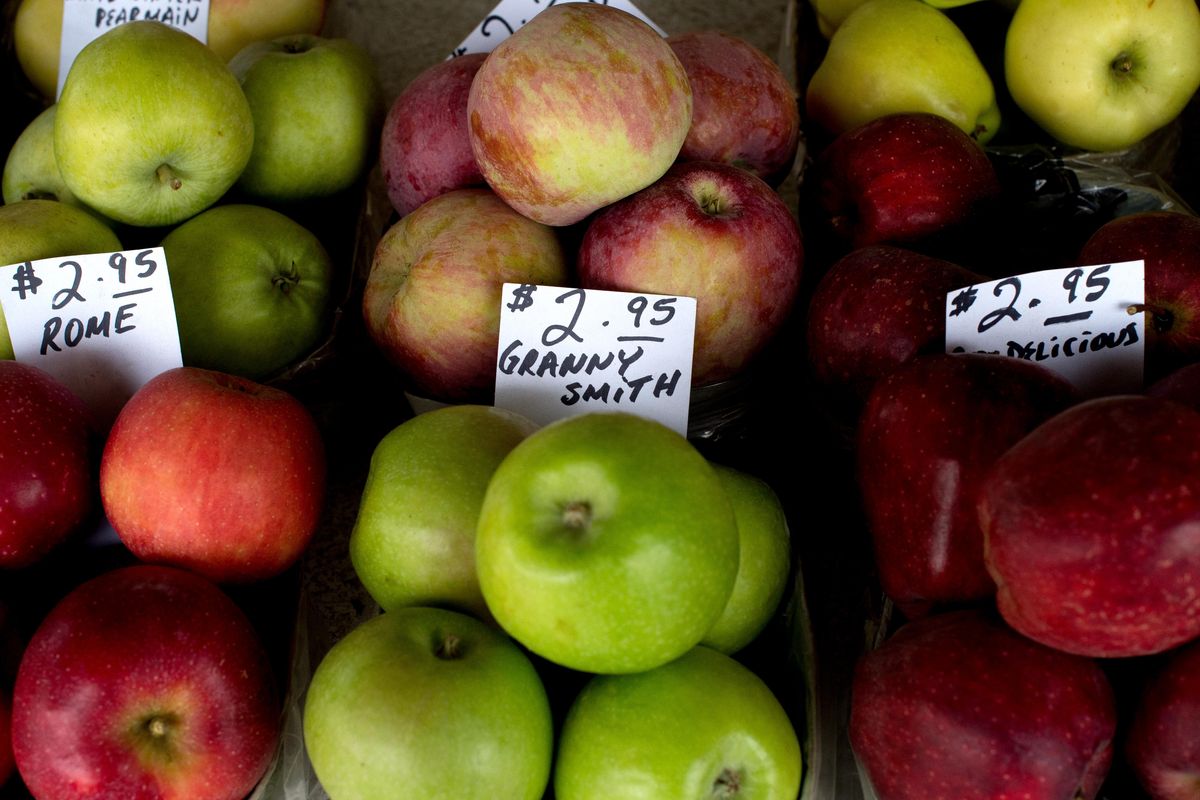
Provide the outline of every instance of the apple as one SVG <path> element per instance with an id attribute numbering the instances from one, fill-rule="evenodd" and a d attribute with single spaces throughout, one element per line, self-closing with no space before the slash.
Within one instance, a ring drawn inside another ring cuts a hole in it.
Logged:
<path id="1" fill-rule="evenodd" d="M 882 587 L 907 617 L 915 618 L 938 606 L 990 600 L 997 589 L 984 564 L 984 540 L 975 511 L 976 495 L 992 464 L 1030 430 L 1080 399 L 1072 386 L 1056 374 L 1035 363 L 1007 357 L 975 354 L 935 354 L 919 357 L 876 381 L 860 416 L 856 451 L 858 481 Z"/>
<path id="2" fill-rule="evenodd" d="M 1156 668 L 1149 683 L 1138 698 L 1132 723 L 1125 742 L 1125 756 L 1143 786 L 1154 800 L 1185 800 L 1195 797 L 1200 785 L 1200 642 L 1194 642 L 1168 655 L 1164 662 Z"/>
<path id="3" fill-rule="evenodd" d="M 322 659 L 307 690 L 303 720 L 304 743 L 317 778 L 332 800 L 404 796 L 430 798 L 538 800 L 549 782 L 554 738 L 549 703 L 539 676 L 526 655 L 501 632 L 467 615 L 447 610 L 416 606 L 396 609 L 364 622 L 335 644 Z"/>
<path id="4" fill-rule="evenodd" d="M 994 167 L 978 143 L 939 116 L 930 114 L 901 113 L 883 116 L 845 131 L 815 157 L 811 179 L 812 191 L 823 218 L 836 236 L 857 248 L 871 244 L 886 243 L 915 246 L 938 235 L 946 235 L 978 218 L 1001 190 Z M 921 4 L 922 0 L 899 0 Z"/>
<path id="5" fill-rule="evenodd" d="M 800 122 L 796 91 L 775 62 L 757 47 L 742 38 L 714 30 L 704 30 L 668 37 L 667 42 L 683 64 L 693 96 L 692 124 L 679 154 L 681 160 L 715 161 L 743 167 L 773 185 L 779 184 L 790 170 L 798 149 Z"/>
<path id="6" fill-rule="evenodd" d="M 391 104 L 382 127 L 379 158 L 388 197 L 397 212 L 403 217 L 430 199 L 453 189 L 481 186 L 485 183 L 471 148 L 467 112 L 467 100 L 471 84 L 487 53 L 470 53 L 429 66 L 409 83 Z"/>
<path id="7" fill-rule="evenodd" d="M 849 734 L 855 756 L 879 800 L 982 800 L 1006 796 L 1048 800 L 1095 799 L 1112 761 L 1116 716 L 1113 692 L 1102 670 L 1092 661 L 1040 645 L 1015 634 L 987 612 L 964 610 L 932 616 L 905 624 L 879 648 L 866 654 L 856 667 L 852 683 Z"/>
<path id="8" fill-rule="evenodd" d="M 230 204 L 208 209 L 173 229 L 162 241 L 173 294 L 182 356 L 185 364 L 261 380 L 279 372 L 313 350 L 328 327 L 333 263 L 318 237 L 280 212 L 256 205 Z"/>
<path id="9" fill-rule="evenodd" d="M 818 25 L 818 30 L 825 39 L 830 39 L 836 30 L 851 12 L 864 3 L 867 0 L 810 0 L 809 4 L 812 8 Z"/>
<path id="10" fill-rule="evenodd" d="M 1194 0 L 1158 0 L 1148 3 L 1137 0 L 1021 0 L 1009 24 L 1004 51 L 1004 80 L 1016 104 L 1050 135 L 1067 145 L 1087 150 L 1110 151 L 1126 149 L 1175 119 L 1200 86 L 1200 10 Z"/>
<path id="11" fill-rule="evenodd" d="M 1200 361 L 1194 361 L 1170 372 L 1148 386 L 1144 393 L 1149 396 L 1156 397 L 1182 403 L 1200 412 Z"/>
<path id="12" fill-rule="evenodd" d="M 1143 396 L 1115 396 L 1088 401 L 1062 412 L 1035 429 L 996 461 L 981 485 L 977 511 L 985 539 L 985 560 L 998 586 L 997 603 L 1002 615 L 1018 632 L 1060 650 L 1097 657 L 1120 657 L 1158 653 L 1200 636 L 1200 596 L 1192 588 L 1200 563 L 1200 412 L 1177 403 Z"/>
<path id="13" fill-rule="evenodd" d="M 36 630 L 20 662 L 13 694 L 12 738 L 18 771 L 37 800 L 71 800 L 85 795 L 98 800 L 125 800 L 135 797 L 185 797 L 191 800 L 242 800 L 257 783 L 271 761 L 280 732 L 280 703 L 267 654 L 252 624 L 238 606 L 216 586 L 200 576 L 170 567 L 139 565 L 111 570 L 78 586 L 57 603 Z"/>
<path id="14" fill-rule="evenodd" d="M 363 294 L 363 314 L 370 338 L 385 356 L 402 371 L 411 390 L 424 397 L 442 401 L 490 402 L 494 389 L 502 287 L 507 282 L 562 286 L 569 281 L 563 250 L 554 230 L 517 213 L 488 189 L 458 189 L 435 197 L 390 227 L 377 244 Z"/>
<path id="15" fill-rule="evenodd" d="M 373 62 L 365 49 L 349 40 L 302 34 L 281 37 L 248 45 L 229 62 L 229 69 L 240 82 L 253 115 L 254 139 L 250 157 L 236 185 L 250 197 L 276 202 L 289 202 L 325 197 L 352 187 L 366 174 L 374 157 L 381 100 Z"/>
<path id="16" fill-rule="evenodd" d="M 718 382 L 740 373 L 782 328 L 795 300 L 805 255 L 797 219 L 768 184 L 743 169 L 711 162 L 681 162 L 651 186 L 601 211 L 588 223 L 578 254 L 579 283 L 584 288 L 696 297 L 696 319 L 691 383 L 696 386 Z"/>
<path id="17" fill-rule="evenodd" d="M 471 145 L 482 174 L 494 191 L 517 211 L 541 223 L 559 226 L 575 223 L 600 208 L 652 184 L 673 164 L 691 126 L 692 98 L 685 69 L 667 43 L 649 25 L 629 13 L 602 4 L 570 3 L 548 7 L 496 47 L 476 74 L 469 91 L 468 106 Z"/>
<path id="18" fill-rule="evenodd" d="M 222 60 L 191 36 L 161 23 L 138 21 L 112 28 L 82 49 L 67 77 L 55 115 L 54 150 L 63 180 L 79 199 L 112 219 L 138 226 L 158 226 L 176 224 L 213 204 L 233 185 L 249 159 L 254 138 L 253 118 L 244 93 Z"/>
<path id="19" fill-rule="evenodd" d="M 239 377 L 192 367 L 180 367 L 162 373 L 141 387 L 120 411 L 105 445 L 100 466 L 100 495 L 110 523 L 126 546 L 141 560 L 166 563 L 190 569 L 217 581 L 255 582 L 278 574 L 297 561 L 315 531 L 321 513 L 325 483 L 324 445 L 312 416 L 300 402 L 286 392 Z"/>
<path id="20" fill-rule="evenodd" d="M 476 562 L 482 594 L 495 620 L 526 648 L 555 663 L 586 672 L 625 673 L 650 669 L 677 657 L 699 643 L 720 617 L 730 597 L 738 570 L 739 543 L 736 519 L 724 487 L 711 465 L 684 437 L 659 423 L 626 413 L 589 413 L 548 424 L 518 444 L 500 464 L 488 485 L 479 516 L 476 544 Z"/>
<path id="21" fill-rule="evenodd" d="M 589 681 L 569 709 L 561 731 L 555 764 L 554 789 L 557 800 L 619 796 L 625 798 L 760 798 L 764 800 L 794 800 L 800 791 L 802 764 L 799 740 L 785 711 L 762 679 L 730 657 L 707 647 L 696 647 L 673 661 L 638 674 L 596 676 Z"/>
<path id="22" fill-rule="evenodd" d="M 15 763 L 12 751 L 11 734 L 11 705 L 5 691 L 0 690 L 0 787 L 2 787 L 15 772 Z"/>
<path id="23" fill-rule="evenodd" d="M 448 406 L 413 417 L 389 432 L 374 450 L 349 544 L 350 558 L 356 573 L 370 594 L 385 610 L 414 605 L 449 605 L 484 619 L 490 616 L 481 593 L 475 567 L 475 538 L 479 512 L 487 486 L 497 466 L 513 447 L 536 429 L 533 424 L 516 413 L 481 405 Z"/>
<path id="24" fill-rule="evenodd" d="M 830 38 L 828 49 L 809 82 L 805 98 L 807 118 L 833 137 L 880 117 L 898 113 L 926 113 L 943 117 L 979 144 L 988 143 L 1000 126 L 1000 115 L 992 81 L 966 37 L 943 12 L 920 0 L 867 0 L 848 15 Z"/>
<path id="25" fill-rule="evenodd" d="M 25 128 L 10 149 L 4 165 L 2 181 L 3 203 L 10 204 L 29 199 L 41 199 L 54 200 L 90 211 L 68 188 L 62 178 L 55 159 L 53 145 L 53 132 L 57 106 L 52 104 L 36 116 Z"/>

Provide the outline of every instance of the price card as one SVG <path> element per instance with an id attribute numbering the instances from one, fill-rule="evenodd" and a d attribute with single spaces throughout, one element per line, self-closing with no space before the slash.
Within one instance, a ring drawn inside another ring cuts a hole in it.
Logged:
<path id="1" fill-rule="evenodd" d="M 17 360 L 42 368 L 76 392 L 89 405 L 99 422 L 109 425 L 125 402 L 144 383 L 161 372 L 182 365 L 176 318 L 163 248 L 155 248 L 47 259 L 0 267 L 0 300 Z"/>
<path id="2" fill-rule="evenodd" d="M 557 0 L 502 0 L 489 14 L 449 56 L 453 57 L 474 53 L 488 53 L 540 12 L 556 4 Z M 648 24 L 662 36 L 666 36 L 665 32 L 660 28 L 632 3 L 625 0 L 587 0 L 594 3 L 610 6 L 634 15 Z"/>
<path id="3" fill-rule="evenodd" d="M 63 7 L 63 20 L 56 97 L 61 95 L 66 76 L 78 53 L 90 42 L 108 30 L 126 22 L 141 20 L 155 20 L 182 30 L 203 42 L 207 42 L 209 7 L 209 0 L 65 0 Z"/>
<path id="4" fill-rule="evenodd" d="M 495 405 L 521 414 L 539 424 L 594 411 L 624 411 L 659 421 L 686 436 L 689 407 L 696 304 L 693 298 L 506 283 L 503 288 L 495 399 Z"/>
<path id="5" fill-rule="evenodd" d="M 1065 377 L 1088 397 L 1143 390 L 1144 338 L 1144 262 L 1138 261 L 1041 271 L 970 286 L 946 294 L 946 351 L 996 353 L 1040 363 Z"/>

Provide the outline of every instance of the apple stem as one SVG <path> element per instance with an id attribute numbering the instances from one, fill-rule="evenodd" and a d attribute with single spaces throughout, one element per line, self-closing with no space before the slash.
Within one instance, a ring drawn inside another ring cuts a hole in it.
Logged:
<path id="1" fill-rule="evenodd" d="M 169 184 L 171 190 L 179 190 L 182 186 L 182 181 L 174 173 L 170 166 L 164 163 L 157 168 L 156 175 L 161 182 Z"/>
<path id="2" fill-rule="evenodd" d="M 1145 312 L 1150 314 L 1152 327 L 1156 333 L 1165 333 L 1171 330 L 1174 322 L 1174 315 L 1170 310 L 1163 307 L 1145 303 L 1140 304 L 1133 304 L 1127 307 L 1127 312 L 1130 316 Z"/>
<path id="3" fill-rule="evenodd" d="M 1120 76 L 1124 76 L 1130 74 L 1133 70 L 1133 58 L 1128 52 L 1122 52 L 1114 59 L 1111 65 L 1112 69 Z"/>

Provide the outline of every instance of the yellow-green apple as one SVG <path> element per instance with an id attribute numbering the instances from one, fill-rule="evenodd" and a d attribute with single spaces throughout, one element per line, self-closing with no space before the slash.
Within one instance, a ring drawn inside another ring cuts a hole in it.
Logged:
<path id="1" fill-rule="evenodd" d="M 542 682 L 527 656 L 503 633 L 467 615 L 443 609 L 415 606 L 392 610 L 363 623 L 338 642 L 322 659 L 307 690 L 303 721 L 304 740 L 315 774 L 332 800 L 403 796 L 429 798 L 539 800 L 549 781 L 554 740 L 549 703 Z"/>
<path id="2" fill-rule="evenodd" d="M 816 156 L 811 179 L 812 190 L 822 216 L 837 237 L 857 248 L 876 243 L 904 244 L 914 247 L 936 236 L 945 237 L 981 217 L 991 201 L 1001 193 L 995 168 L 979 144 L 940 116 L 910 112 L 882 116 L 845 131 Z"/>
<path id="3" fill-rule="evenodd" d="M 262 380 L 279 372 L 313 350 L 328 326 L 333 263 L 319 239 L 303 226 L 277 211 L 256 205 L 231 204 L 212 207 L 174 228 L 162 241 L 169 272 L 184 364 Z"/>
<path id="4" fill-rule="evenodd" d="M 1182 404 L 1141 396 L 1114 396 L 1087 401 L 1058 414 L 1027 435 L 996 461 L 980 486 L 978 513 L 985 540 L 985 560 L 998 587 L 997 602 L 1002 615 L 1018 632 L 1060 650 L 1098 657 L 1120 657 L 1158 653 L 1200 636 L 1200 594 L 1193 590 L 1200 564 L 1200 413 Z"/>
<path id="5" fill-rule="evenodd" d="M 381 101 L 374 65 L 366 49 L 347 39 L 294 34 L 249 44 L 229 62 L 229 69 L 241 83 L 253 117 L 253 149 L 236 185 L 249 196 L 272 202 L 290 202 L 328 196 L 352 187 L 369 169 L 375 154 Z"/>
<path id="6" fill-rule="evenodd" d="M 975 508 L 976 495 L 994 461 L 1036 426 L 1079 400 L 1075 391 L 1063 378 L 1034 362 L 982 354 L 943 354 L 920 356 L 877 380 L 860 416 L 856 451 L 858 481 L 881 585 L 905 615 L 912 619 L 937 607 L 990 600 L 997 589 L 984 564 L 984 543 Z"/>
<path id="7" fill-rule="evenodd" d="M 1187 800 L 1195 797 L 1200 787 L 1200 642 L 1193 642 L 1170 654 L 1163 663 L 1157 665 L 1148 683 L 1137 700 L 1133 719 L 1125 743 L 1125 757 L 1152 800 Z"/>
<path id="8" fill-rule="evenodd" d="M 121 410 L 106 441 L 100 467 L 100 495 L 108 519 L 124 544 L 141 560 L 182 566 L 218 581 L 256 582 L 284 571 L 298 559 L 315 531 L 322 507 L 325 484 L 325 463 L 322 439 L 310 412 L 291 394 L 233 375 L 182 366 L 162 373 L 143 385 Z"/>
<path id="9" fill-rule="evenodd" d="M 380 164 L 388 196 L 393 206 L 401 216 L 407 215 L 428 200 L 449 190 L 484 185 L 484 180 L 472 151 L 468 126 L 467 101 L 471 84 L 487 53 L 469 53 L 431 65 L 414 78 L 392 102 L 384 121 L 380 138 Z"/>
<path id="10" fill-rule="evenodd" d="M 1177 118 L 1200 85 L 1200 10 L 1194 0 L 1021 0 L 1007 31 L 1004 53 L 1004 80 L 1016 104 L 1050 135 L 1067 145 L 1098 152 L 1125 149 Z"/>
<path id="11" fill-rule="evenodd" d="M 52 200 L 42 199 L 31 199 L 0 205 L 0 265 L 4 266 L 53 257 L 121 251 L 122 245 L 114 231 L 92 215 L 76 207 Z M 0 310 L 0 359 L 12 359 L 14 355 L 10 336 L 4 315 Z"/>
<path id="12" fill-rule="evenodd" d="M 99 800 L 127 800 L 135 796 L 195 800 L 242 800 L 253 788 L 270 764 L 280 732 L 280 706 L 270 663 L 257 632 L 239 606 L 210 581 L 181 569 L 137 564 L 107 572 L 76 587 L 53 608 L 38 627 L 21 659 L 13 694 L 13 744 L 18 770 L 34 796 L 42 800 L 64 800 L 85 796 Z"/>
<path id="13" fill-rule="evenodd" d="M 692 373 L 693 386 L 714 383 L 741 373 L 784 325 L 794 302 L 805 256 L 797 219 L 770 186 L 744 169 L 713 162 L 680 162 L 651 186 L 601 211 L 588 223 L 578 254 L 578 277 L 582 287 L 694 297 L 697 301 Z"/>
<path id="14" fill-rule="evenodd" d="M 71 191 L 63 180 L 54 155 L 53 140 L 54 122 L 57 106 L 51 105 L 35 117 L 23 131 L 10 149 L 4 167 L 2 181 L 3 202 L 9 204 L 28 199 L 41 199 L 54 200 L 89 210 Z"/>
<path id="15" fill-rule="evenodd" d="M 492 51 L 472 81 L 468 102 L 471 146 L 482 174 L 494 191 L 520 213 L 548 225 L 566 225 L 579 221 L 596 210 L 652 184 L 672 165 L 691 125 L 692 97 L 685 70 L 667 43 L 648 24 L 629 13 L 602 4 L 570 3 L 546 8 Z"/>
<path id="16" fill-rule="evenodd" d="M 705 30 L 668 37 L 667 41 L 684 66 L 693 97 L 692 123 L 679 155 L 680 159 L 729 163 L 749 170 L 772 185 L 780 183 L 790 170 L 797 152 L 800 128 L 797 94 L 779 66 L 757 47 L 744 39 L 720 31 Z"/>
<path id="17" fill-rule="evenodd" d="M 54 150 L 63 180 L 78 198 L 110 218 L 133 225 L 156 226 L 175 224 L 212 205 L 233 185 L 248 161 L 254 138 L 253 120 L 245 95 L 223 61 L 192 36 L 161 23 L 137 21 L 114 27 L 83 48 L 66 78 L 55 119 Z"/>
<path id="18" fill-rule="evenodd" d="M 790 535 L 784 510 L 778 496 L 766 482 L 751 474 L 728 466 L 714 463 L 714 467 L 733 508 L 739 539 L 738 571 L 731 594 L 720 616 L 703 637 L 701 644 L 727 654 L 735 653 L 753 641 L 769 623 L 784 596 L 791 569 Z"/>
<path id="19" fill-rule="evenodd" d="M 799 741 L 789 717 L 768 686 L 749 669 L 728 656 L 706 647 L 696 647 L 673 661 L 638 674 L 593 676 L 568 709 L 559 740 L 554 779 L 555 798 L 566 800 L 618 796 L 624 798 L 760 798 L 764 800 L 793 800 L 798 796 L 803 765 Z"/>
<path id="20" fill-rule="evenodd" d="M 389 228 L 377 246 L 363 293 L 363 313 L 370 337 L 385 356 L 403 372 L 411 390 L 422 396 L 444 401 L 489 402 L 494 391 L 502 286 L 507 282 L 562 286 L 569 281 L 564 254 L 555 231 L 514 211 L 489 189 L 458 189 L 433 198 Z"/>
<path id="21" fill-rule="evenodd" d="M 38 560 L 83 524 L 94 504 L 93 431 L 84 402 L 62 383 L 35 366 L 14 361 L 0 359 L 0 491 L 0 568 L 24 567 Z"/>
<path id="22" fill-rule="evenodd" d="M 815 13 L 819 31 L 826 39 L 830 39 L 835 31 L 848 16 L 859 6 L 867 0 L 810 0 L 809 4 Z"/>
<path id="23" fill-rule="evenodd" d="M 879 800 L 985 800 L 1006 796 L 1043 800 L 1095 799 L 1112 761 L 1116 716 L 1113 691 L 1101 669 L 1092 660 L 1060 652 L 1019 636 L 986 611 L 967 610 L 935 615 L 906 624 L 879 648 L 866 654 L 857 665 L 852 683 L 849 728 L 850 741 L 859 764 Z"/>
<path id="24" fill-rule="evenodd" d="M 15 772 L 15 764 L 12 751 L 11 736 L 11 705 L 5 689 L 0 689 L 0 789 Z"/>
<path id="25" fill-rule="evenodd" d="M 385 436 L 374 449 L 349 544 L 351 562 L 362 584 L 385 611 L 411 605 L 450 606 L 485 619 L 490 616 L 480 590 L 475 565 L 475 536 L 482 499 L 495 469 L 513 447 L 536 429 L 533 424 L 516 413 L 482 405 L 454 405 L 421 414 L 401 424 Z"/>
<path id="26" fill-rule="evenodd" d="M 658 422 L 623 413 L 591 413 L 550 423 L 518 444 L 499 465 L 488 486 L 480 513 L 476 543 L 476 562 L 482 594 L 494 618 L 522 645 L 552 662 L 584 672 L 625 673 L 649 669 L 674 659 L 699 643 L 720 616 L 729 599 L 737 575 L 739 543 L 735 516 L 721 481 L 705 458 L 682 436 Z"/>
<path id="27" fill-rule="evenodd" d="M 925 112 L 943 117 L 981 144 L 990 140 L 1001 124 L 993 83 L 967 38 L 943 12 L 920 0 L 868 0 L 850 13 L 830 39 L 828 50 L 809 82 L 805 97 L 807 117 L 833 137 L 881 116 L 906 112 Z"/>

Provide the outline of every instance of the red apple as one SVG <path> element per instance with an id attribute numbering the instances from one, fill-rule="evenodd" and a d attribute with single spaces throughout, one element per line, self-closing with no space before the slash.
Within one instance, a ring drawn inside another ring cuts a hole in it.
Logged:
<path id="1" fill-rule="evenodd" d="M 4 785 L 14 772 L 15 764 L 12 751 L 11 728 L 11 705 L 5 691 L 0 690 L 0 788 Z"/>
<path id="2" fill-rule="evenodd" d="M 837 237 L 857 247 L 880 242 L 917 243 L 975 220 L 985 202 L 999 194 L 1000 186 L 994 167 L 979 144 L 948 120 L 934 114 L 902 113 L 880 117 L 839 135 L 814 161 L 811 181 L 821 213 Z"/>
<path id="3" fill-rule="evenodd" d="M 849 731 L 852 747 L 879 800 L 990 800 L 1019 797 L 1025 800 L 1095 799 L 1112 759 L 1116 716 L 1112 689 L 1098 666 L 1090 660 L 1051 649 L 1017 635 L 990 614 L 971 610 L 935 615 L 909 623 L 858 663 L 853 680 Z"/>
<path id="4" fill-rule="evenodd" d="M 587 226 L 578 257 L 579 280 L 582 287 L 694 297 L 697 303 L 693 364 L 693 385 L 709 384 L 737 375 L 780 329 L 791 310 L 801 274 L 804 252 L 797 221 L 782 200 L 765 182 L 743 169 L 713 162 L 681 162 L 650 187 L 600 212 Z"/>
<path id="5" fill-rule="evenodd" d="M 1200 635 L 1200 593 L 1196 585 L 1200 569 L 1200 412 L 1173 402 L 1140 396 L 1115 396 L 1083 402 L 1045 422 L 998 459 L 983 482 L 977 511 L 985 538 L 985 559 L 998 587 L 997 603 L 1004 618 L 1018 631 L 1040 642 L 1070 652 L 1098 657 L 1125 657 L 1165 651 Z"/>
<path id="6" fill-rule="evenodd" d="M 101 498 L 109 520 L 124 544 L 140 559 L 188 568 L 217 581 L 256 581 L 281 573 L 298 559 L 314 533 L 322 507 L 325 483 L 324 444 L 311 414 L 290 394 L 243 378 L 198 368 L 184 367 L 163 372 L 138 390 L 118 415 L 103 451 L 100 473 Z"/>
<path id="7" fill-rule="evenodd" d="M 1000 356 L 935 354 L 918 358 L 877 381 L 862 412 L 858 433 L 858 478 L 882 586 L 908 618 L 926 614 L 934 606 L 988 600 L 996 589 L 983 561 L 984 544 L 975 510 L 976 495 L 983 478 L 996 459 L 1037 425 L 1077 401 L 1076 392 L 1068 382 L 1038 364 Z"/>
<path id="8" fill-rule="evenodd" d="M 140 565 L 108 572 L 77 587 L 54 607 L 31 638 L 19 667 L 13 695 L 12 743 L 20 775 L 37 800 L 132 800 L 137 797 L 170 800 L 242 800 L 263 775 L 273 755 L 280 728 L 280 709 L 267 656 L 252 625 L 236 604 L 206 579 L 176 568 Z"/>
<path id="9" fill-rule="evenodd" d="M 1152 397 L 1156 397 L 1182 403 L 1200 411 L 1200 361 L 1196 361 L 1178 368 L 1161 377 L 1146 388 L 1145 394 Z"/>
<path id="10" fill-rule="evenodd" d="M 487 53 L 473 53 L 440 62 L 426 69 L 408 84 L 392 103 L 382 127 L 380 161 L 388 196 L 393 206 L 401 216 L 407 215 L 428 200 L 452 189 L 484 185 L 484 179 L 474 158 L 468 129 L 467 100 L 471 83 Z"/>
<path id="11" fill-rule="evenodd" d="M 741 38 L 718 31 L 698 31 L 670 37 L 666 40 L 684 66 L 693 96 L 692 123 L 679 156 L 683 160 L 716 161 L 746 168 L 772 185 L 780 183 L 790 169 L 797 152 L 800 128 L 797 94 L 778 65 L 757 47 Z"/>
<path id="12" fill-rule="evenodd" d="M 1125 751 L 1127 760 L 1153 800 L 1194 800 L 1200 793 L 1200 642 L 1194 642 L 1173 653 L 1155 673 L 1139 699 L 1132 724 L 1127 737 Z"/>
<path id="13" fill-rule="evenodd" d="M 41 558 L 81 524 L 92 507 L 94 470 L 91 456 L 92 430 L 84 402 L 58 380 L 34 366 L 0 359 L 0 469 L 0 568 L 24 567 Z"/>

